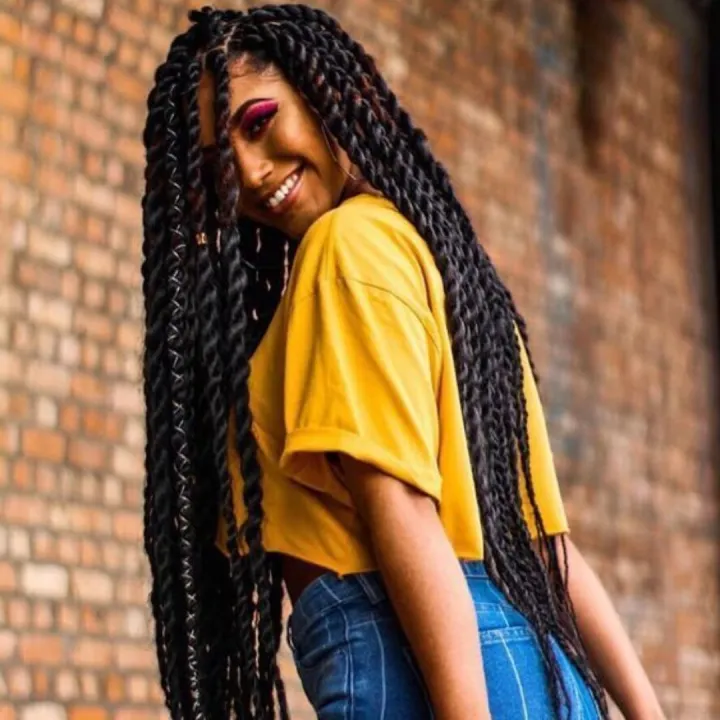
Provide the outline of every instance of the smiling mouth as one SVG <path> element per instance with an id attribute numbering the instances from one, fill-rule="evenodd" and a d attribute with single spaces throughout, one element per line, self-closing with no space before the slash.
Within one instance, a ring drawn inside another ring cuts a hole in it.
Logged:
<path id="1" fill-rule="evenodd" d="M 291 174 L 273 194 L 263 203 L 263 207 L 273 213 L 279 213 L 285 211 L 290 205 L 297 195 L 297 191 L 299 187 L 303 172 L 303 168 L 298 168 L 295 172 Z"/>

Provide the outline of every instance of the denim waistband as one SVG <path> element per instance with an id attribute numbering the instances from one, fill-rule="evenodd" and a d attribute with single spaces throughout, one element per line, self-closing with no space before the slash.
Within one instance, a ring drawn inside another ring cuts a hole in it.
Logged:
<path id="1" fill-rule="evenodd" d="M 289 625 L 294 625 L 302 621 L 308 621 L 319 613 L 327 612 L 333 608 L 364 596 L 373 606 L 387 599 L 387 592 L 379 570 L 341 576 L 328 572 L 313 580 L 303 591 L 293 607 Z M 465 578 L 488 578 L 484 562 L 475 560 L 461 560 L 460 565 Z"/>

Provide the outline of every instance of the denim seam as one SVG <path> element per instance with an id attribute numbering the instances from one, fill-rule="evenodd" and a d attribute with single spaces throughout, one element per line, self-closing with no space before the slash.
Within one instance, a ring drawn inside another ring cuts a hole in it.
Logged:
<path id="1" fill-rule="evenodd" d="M 378 582 L 362 574 L 357 574 L 355 578 L 363 591 L 373 605 L 379 604 L 386 596 L 384 592 L 376 587 Z"/>
<path id="2" fill-rule="evenodd" d="M 515 660 L 504 638 L 501 638 L 502 644 L 510 662 L 516 682 L 523 709 L 523 720 L 529 720 L 526 701 L 522 681 L 519 674 Z"/>
<path id="3" fill-rule="evenodd" d="M 380 653 L 382 687 L 381 713 L 380 720 L 385 720 L 386 707 L 387 701 L 386 673 L 385 656 L 385 650 L 382 638 L 376 621 L 373 618 L 372 623 L 378 642 Z"/>
<path id="4" fill-rule="evenodd" d="M 345 720 L 351 720 L 353 716 L 353 706 L 354 696 L 351 690 L 353 686 L 352 680 L 353 674 L 353 654 L 350 650 L 350 629 L 346 613 L 342 605 L 342 601 L 327 585 L 323 577 L 321 582 L 326 591 L 333 599 L 343 619 L 345 632 L 345 642 L 348 649 L 347 655 L 348 659 L 346 676 L 343 690 L 343 694 L 348 700 L 345 710 Z"/>

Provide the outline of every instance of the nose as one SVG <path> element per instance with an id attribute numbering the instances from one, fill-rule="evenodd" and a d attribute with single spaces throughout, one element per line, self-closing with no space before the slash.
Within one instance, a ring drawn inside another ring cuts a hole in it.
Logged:
<path id="1" fill-rule="evenodd" d="M 263 188 L 273 171 L 273 163 L 267 156 L 260 152 L 246 151 L 239 157 L 243 186 L 252 191 L 257 191 Z"/>

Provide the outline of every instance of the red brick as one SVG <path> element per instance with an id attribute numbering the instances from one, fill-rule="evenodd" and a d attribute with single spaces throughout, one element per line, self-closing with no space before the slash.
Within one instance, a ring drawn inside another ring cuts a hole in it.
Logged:
<path id="1" fill-rule="evenodd" d="M 52 26 L 54 31 L 62 35 L 71 35 L 73 24 L 73 18 L 67 11 L 59 10 L 54 13 Z"/>
<path id="2" fill-rule="evenodd" d="M 148 32 L 148 23 L 141 18 L 129 12 L 117 5 L 112 5 L 108 14 L 108 23 L 110 28 L 116 31 L 119 36 L 126 36 L 140 42 L 144 42 L 147 38 Z"/>
<path id="3" fill-rule="evenodd" d="M 67 178 L 59 169 L 52 167 L 41 167 L 37 168 L 37 188 L 41 191 L 48 194 L 53 197 L 64 198 L 69 197 L 70 191 L 69 183 Z"/>
<path id="4" fill-rule="evenodd" d="M 58 267 L 67 267 L 71 261 L 72 255 L 72 250 L 70 242 L 67 239 L 60 237 L 56 234 L 51 234 L 38 227 L 32 226 L 29 229 L 28 242 L 28 251 L 34 258 L 51 264 Z"/>
<path id="5" fill-rule="evenodd" d="M 32 171 L 32 162 L 29 156 L 22 151 L 11 149 L 3 149 L 3 160 L 0 171 L 1 175 L 15 182 L 22 183 L 29 183 Z M 0 93 L 3 89 L 0 85 Z"/>
<path id="6" fill-rule="evenodd" d="M 45 634 L 25 635 L 20 639 L 19 648 L 19 653 L 22 662 L 27 665 L 36 665 L 41 664 L 45 666 L 55 666 L 60 664 L 64 659 L 63 639 L 57 636 Z"/>
<path id="7" fill-rule="evenodd" d="M 70 376 L 66 369 L 55 362 L 49 362 L 42 360 L 29 362 L 27 370 L 27 387 L 34 391 L 55 397 L 67 395 L 70 382 Z M 58 301 L 58 312 L 53 319 L 62 325 L 64 321 L 61 314 L 63 307 Z M 48 320 L 53 316 L 48 315 Z M 41 347 L 40 342 L 37 349 Z"/>
<path id="8" fill-rule="evenodd" d="M 70 464 L 83 469 L 100 471 L 106 466 L 108 454 L 106 447 L 101 444 L 88 441 L 71 439 L 68 448 L 68 454 L 67 459 Z"/>
<path id="9" fill-rule="evenodd" d="M 33 466 L 24 459 L 18 459 L 13 463 L 12 472 L 13 485 L 18 488 L 25 489 L 32 487 L 34 480 Z"/>
<path id="10" fill-rule="evenodd" d="M 87 606 L 82 608 L 81 617 L 81 626 L 84 634 L 97 636 L 103 634 L 108 635 L 107 624 L 105 621 L 105 614 L 97 612 L 94 608 Z"/>
<path id="11" fill-rule="evenodd" d="M 65 437 L 59 433 L 48 430 L 28 428 L 22 432 L 22 450 L 25 455 L 32 458 L 37 459 L 47 460 L 51 462 L 61 462 L 65 456 L 66 446 Z"/>
<path id="12" fill-rule="evenodd" d="M 138 166 L 142 166 L 145 151 L 143 145 L 137 139 L 125 137 L 120 137 L 115 146 L 115 150 L 120 158 L 131 165 Z"/>
<path id="13" fill-rule="evenodd" d="M 20 125 L 19 121 L 13 118 L 6 116 L 1 118 L 0 119 L 0 142 L 4 143 L 5 145 L 10 146 L 18 142 L 20 131 Z"/>
<path id="14" fill-rule="evenodd" d="M 20 43 L 21 31 L 21 26 L 19 20 L 8 13 L 2 12 L 0 15 L 0 39 L 7 41 L 11 45 L 16 46 Z"/>
<path id="15" fill-rule="evenodd" d="M 78 19 L 77 19 L 75 23 L 73 35 L 74 40 L 79 44 L 83 46 L 91 46 L 94 44 L 96 36 L 96 28 L 88 22 Z"/>
<path id="16" fill-rule="evenodd" d="M 147 702 L 149 698 L 149 685 L 148 678 L 138 675 L 132 675 L 128 681 L 128 696 L 131 701 L 135 703 L 142 704 Z"/>
<path id="17" fill-rule="evenodd" d="M 117 703 L 125 697 L 125 681 L 123 676 L 114 672 L 108 674 L 105 679 L 105 683 L 104 692 L 110 702 Z"/>
<path id="18" fill-rule="evenodd" d="M 36 258 L 31 261 L 22 259 L 18 262 L 17 277 L 20 285 L 24 287 L 40 289 L 47 293 L 55 293 L 59 292 L 61 286 L 62 276 L 60 271 L 54 268 L 50 268 L 39 265 Z"/>
<path id="19" fill-rule="evenodd" d="M 161 720 L 162 715 L 149 709 L 144 709 L 126 708 L 128 709 L 123 709 L 118 712 L 115 720 Z"/>
<path id="20" fill-rule="evenodd" d="M 82 108 L 96 115 L 98 112 L 100 105 L 100 93 L 98 89 L 89 83 L 83 83 L 80 92 L 79 101 Z M 103 135 L 107 130 L 104 128 L 98 128 L 96 132 Z"/>
<path id="21" fill-rule="evenodd" d="M 23 47 L 32 53 L 32 54 L 54 63 L 60 61 L 63 53 L 63 46 L 60 38 L 49 32 L 45 32 L 40 29 L 26 24 L 23 28 Z"/>
<path id="22" fill-rule="evenodd" d="M 85 639 L 76 644 L 72 654 L 72 662 L 75 667 L 105 668 L 110 666 L 112 659 L 112 647 L 110 643 L 98 640 Z"/>
<path id="23" fill-rule="evenodd" d="M 67 45 L 63 55 L 63 62 L 65 67 L 73 74 L 79 77 L 96 82 L 106 81 L 106 73 L 105 66 L 102 59 L 88 53 L 83 52 L 74 47 Z"/>
<path id="24" fill-rule="evenodd" d="M 15 568 L 9 563 L 4 561 L 0 561 L 0 591 L 5 592 L 11 592 L 15 590 L 17 585 L 17 580 Z"/>
<path id="25" fill-rule="evenodd" d="M 33 619 L 32 623 L 35 630 L 51 630 L 54 626 L 54 615 L 52 607 L 49 602 L 37 601 L 33 607 Z"/>
<path id="26" fill-rule="evenodd" d="M 9 455 L 14 455 L 17 450 L 17 441 L 18 431 L 17 427 L 7 425 L 4 427 L 0 427 L 0 452 Z"/>
<path id="27" fill-rule="evenodd" d="M 104 383 L 100 380 L 92 375 L 81 373 L 77 373 L 72 377 L 71 384 L 71 393 L 73 397 L 77 398 L 90 403 L 97 404 L 104 403 L 107 396 L 107 389 Z"/>
<path id="28" fill-rule="evenodd" d="M 33 698 L 39 700 L 43 700 L 47 698 L 50 685 L 48 674 L 44 669 L 36 668 L 32 672 L 32 680 Z"/>
<path id="29" fill-rule="evenodd" d="M 89 147 L 102 150 L 107 148 L 110 136 L 108 128 L 101 121 L 89 114 L 81 113 L 74 113 L 72 117 L 72 130 L 73 134 L 80 142 Z"/>
<path id="30" fill-rule="evenodd" d="M 114 645 L 114 651 L 115 659 L 118 668 L 125 671 L 132 670 L 147 671 L 152 669 L 156 664 L 156 660 L 154 652 L 151 648 L 135 644 L 121 643 L 119 642 Z"/>
<path id="31" fill-rule="evenodd" d="M 69 715 L 69 720 L 108 720 L 109 716 L 107 710 L 101 707 L 93 706 L 80 706 L 82 707 L 71 708 Z"/>
<path id="32" fill-rule="evenodd" d="M 140 103 L 148 96 L 148 89 L 144 83 L 138 80 L 136 76 L 113 65 L 108 71 L 107 82 L 108 86 L 112 88 L 113 92 L 123 99 L 133 103 Z"/>
<path id="33" fill-rule="evenodd" d="M 19 55 L 15 58 L 15 62 L 13 65 L 13 78 L 19 82 L 24 83 L 28 82 L 30 78 L 30 59 L 25 55 Z"/>
<path id="34" fill-rule="evenodd" d="M 137 66 L 140 52 L 138 46 L 130 42 L 122 42 L 119 49 L 118 58 L 119 63 L 127 68 L 132 69 Z"/>
<path id="35" fill-rule="evenodd" d="M 62 287 L 62 293 L 63 299 L 73 302 L 78 299 L 80 292 L 80 279 L 78 273 L 72 270 L 68 270 L 63 274 Z"/>
<path id="36" fill-rule="evenodd" d="M 117 513 L 114 517 L 114 533 L 117 538 L 122 540 L 134 542 L 139 541 L 142 537 L 142 522 L 136 513 Z"/>
<path id="37" fill-rule="evenodd" d="M 70 633 L 76 633 L 79 628 L 79 613 L 77 608 L 66 606 L 61 606 L 59 611 L 58 626 L 62 631 Z"/>
<path id="38" fill-rule="evenodd" d="M 81 672 L 80 678 L 82 694 L 86 700 L 95 700 L 99 699 L 99 683 L 98 676 L 94 673 L 90 671 Z"/>
<path id="39" fill-rule="evenodd" d="M 106 279 L 112 278 L 115 273 L 115 262 L 111 252 L 96 246 L 86 245 L 79 245 L 75 251 L 75 260 L 77 268 L 91 277 Z"/>
<path id="40" fill-rule="evenodd" d="M 84 160 L 82 168 L 84 175 L 93 180 L 101 180 L 104 175 L 104 163 L 103 159 L 99 154 L 91 152 L 87 152 L 84 157 Z M 83 137 L 81 133 L 79 137 Z"/>
<path id="41" fill-rule="evenodd" d="M 118 39 L 116 33 L 111 32 L 107 27 L 103 26 L 98 29 L 97 47 L 98 51 L 104 56 L 106 56 L 112 52 L 114 52 L 118 44 Z"/>

